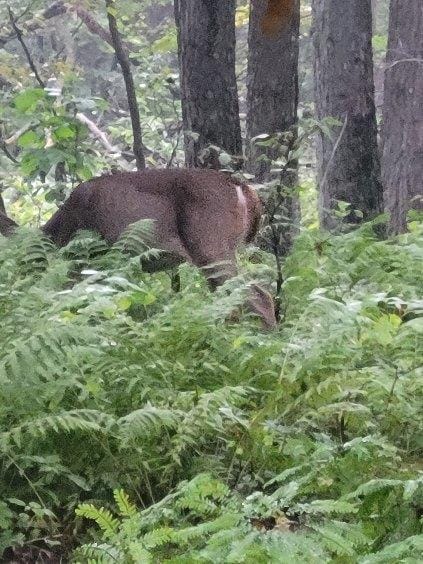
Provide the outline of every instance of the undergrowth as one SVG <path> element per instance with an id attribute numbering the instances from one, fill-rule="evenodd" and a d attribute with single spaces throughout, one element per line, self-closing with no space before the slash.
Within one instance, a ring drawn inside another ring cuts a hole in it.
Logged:
<path id="1" fill-rule="evenodd" d="M 276 333 L 261 333 L 256 320 L 245 313 L 238 325 L 226 321 L 234 306 L 242 302 L 246 279 L 259 277 L 270 280 L 271 269 L 244 261 L 243 276 L 230 283 L 233 293 L 209 294 L 199 273 L 188 266 L 181 267 L 182 292 L 172 294 L 168 274 L 143 275 L 138 259 L 107 248 L 97 237 L 84 233 L 59 253 L 37 233 L 21 230 L 10 240 L 0 240 L 0 474 L 0 550 L 6 558 L 36 548 L 81 562 L 224 562 L 339 563 L 420 562 L 422 550 L 422 311 L 421 288 L 423 249 L 421 224 L 414 223 L 410 233 L 393 240 L 379 240 L 371 224 L 339 237 L 308 229 L 300 235 L 284 269 L 282 324 Z"/>

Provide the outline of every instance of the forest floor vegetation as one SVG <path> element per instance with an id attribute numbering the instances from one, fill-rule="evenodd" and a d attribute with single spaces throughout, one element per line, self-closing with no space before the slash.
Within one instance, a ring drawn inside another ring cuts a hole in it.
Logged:
<path id="1" fill-rule="evenodd" d="M 423 248 L 423 223 L 413 220 L 406 235 L 382 241 L 370 222 L 351 233 L 336 236 L 308 228 L 299 236 L 283 270 L 283 318 L 277 332 L 263 333 L 257 320 L 244 313 L 239 324 L 226 321 L 234 307 L 242 302 L 246 280 L 272 281 L 272 257 L 264 255 L 262 264 L 248 262 L 248 250 L 241 255 L 242 275 L 213 296 L 208 292 L 200 273 L 190 266 L 181 266 L 182 292 L 172 293 L 168 274 L 147 275 L 140 272 L 139 257 L 129 257 L 85 232 L 59 252 L 37 232 L 21 229 L 9 240 L 0 240 L 0 550 L 6 561 L 56 561 L 136 563 L 142 562 L 361 563 L 419 563 L 423 549 L 422 409 L 423 307 L 421 292 Z"/>

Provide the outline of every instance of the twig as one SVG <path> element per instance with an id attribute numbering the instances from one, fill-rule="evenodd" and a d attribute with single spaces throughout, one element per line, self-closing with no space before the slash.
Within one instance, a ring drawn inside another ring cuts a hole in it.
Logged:
<path id="1" fill-rule="evenodd" d="M 32 125 L 31 123 L 28 123 L 15 132 L 15 133 L 8 138 L 3 141 L 5 145 L 11 145 L 15 144 L 18 139 L 26 132 L 31 129 Z"/>
<path id="2" fill-rule="evenodd" d="M 10 152 L 6 145 L 5 141 L 0 141 L 0 148 L 4 153 L 9 160 L 16 164 L 18 161 Z"/>
<path id="3" fill-rule="evenodd" d="M 112 34 L 108 31 L 96 21 L 90 12 L 80 6 L 69 6 L 69 12 L 75 12 L 79 19 L 84 23 L 87 28 L 92 34 L 96 35 L 102 39 L 114 48 L 114 44 Z M 123 49 L 129 54 L 130 48 L 126 42 L 122 42 Z"/>
<path id="4" fill-rule="evenodd" d="M 325 170 L 322 180 L 320 184 L 320 190 L 322 190 L 326 182 L 329 170 L 337 150 L 341 141 L 343 137 L 347 126 L 348 120 L 348 114 L 346 114 L 342 128 L 334 146 Z"/>
<path id="5" fill-rule="evenodd" d="M 167 164 L 166 163 L 166 168 L 171 168 L 174 159 L 179 145 L 181 135 L 182 127 L 183 126 L 179 126 L 177 132 L 177 136 L 175 144 L 173 147 L 171 155 L 169 160 Z"/>
<path id="6" fill-rule="evenodd" d="M 403 63 L 414 63 L 423 64 L 423 59 L 417 58 L 403 58 L 405 59 L 400 59 L 393 62 L 385 67 L 384 72 L 386 72 L 397 65 Z"/>
<path id="7" fill-rule="evenodd" d="M 85 124 L 94 136 L 98 139 L 109 153 L 114 154 L 120 154 L 120 150 L 116 147 L 111 144 L 107 138 L 106 134 L 100 130 L 96 124 L 81 112 L 77 112 L 75 116 L 78 121 Z"/>
<path id="8" fill-rule="evenodd" d="M 16 24 L 16 20 L 9 5 L 8 7 L 9 16 L 12 27 L 14 29 L 17 38 L 22 47 L 26 57 L 29 65 L 31 69 L 34 74 L 37 81 L 42 88 L 45 88 L 45 84 L 38 72 L 33 60 L 27 47 L 23 39 L 23 34 Z"/>
<path id="9" fill-rule="evenodd" d="M 133 134 L 133 149 L 136 161 L 137 169 L 141 170 L 145 168 L 145 158 L 143 150 L 142 134 L 140 118 L 136 95 L 135 87 L 133 77 L 131 70 L 129 58 L 123 46 L 122 41 L 117 26 L 116 18 L 114 14 L 116 9 L 114 0 L 106 0 L 107 15 L 108 19 L 110 32 L 116 56 L 121 67 L 126 89 L 128 103 Z"/>
<path id="10" fill-rule="evenodd" d="M 74 12 L 77 16 L 85 25 L 90 32 L 100 37 L 109 44 L 113 46 L 112 38 L 109 32 L 95 20 L 93 16 L 87 10 L 80 6 L 72 6 L 60 0 L 55 2 L 33 18 L 22 25 L 26 31 L 35 31 L 43 26 L 43 20 L 48 20 L 52 18 L 66 14 L 68 12 Z M 0 38 L 0 47 L 4 47 L 7 42 L 17 37 L 16 30 L 15 32 Z M 132 46 L 125 41 L 124 47 L 129 52 L 133 50 Z M 18 19 L 15 16 L 15 23 Z"/>

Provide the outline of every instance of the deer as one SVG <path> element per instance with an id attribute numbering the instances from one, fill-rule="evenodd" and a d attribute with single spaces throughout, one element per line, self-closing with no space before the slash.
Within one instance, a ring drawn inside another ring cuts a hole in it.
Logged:
<path id="1" fill-rule="evenodd" d="M 59 247 L 66 246 L 78 230 L 90 230 L 98 233 L 110 244 L 115 243 L 130 225 L 144 219 L 153 221 L 153 236 L 154 246 L 162 251 L 161 256 L 142 263 L 143 271 L 154 272 L 170 269 L 187 262 L 199 267 L 205 275 L 211 292 L 237 274 L 236 251 L 239 245 L 252 242 L 259 228 L 262 211 L 260 200 L 254 188 L 219 171 L 208 169 L 150 169 L 134 172 L 122 172 L 102 176 L 83 182 L 72 191 L 69 197 L 41 229 Z M 257 284 L 250 284 L 246 301 L 247 309 L 260 317 L 264 328 L 273 329 L 276 325 L 274 303 L 269 293 Z M 0 210 L 0 232 L 8 236 L 16 224 Z"/>

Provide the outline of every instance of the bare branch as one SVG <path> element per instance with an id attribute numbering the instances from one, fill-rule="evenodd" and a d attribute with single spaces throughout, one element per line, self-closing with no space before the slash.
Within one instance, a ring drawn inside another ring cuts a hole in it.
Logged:
<path id="1" fill-rule="evenodd" d="M 58 0 L 35 17 L 25 23 L 21 23 L 21 27 L 27 31 L 36 31 L 42 27 L 44 21 L 68 13 L 75 13 L 91 33 L 98 36 L 113 47 L 113 43 L 109 31 L 98 23 L 90 12 L 81 6 L 76 6 L 66 3 L 61 0 Z M 9 41 L 19 37 L 14 29 L 14 32 L 6 36 L 0 37 L 0 48 L 5 45 Z M 132 49 L 129 43 L 124 42 L 124 47 L 129 53 Z M 15 17 L 15 22 L 17 21 Z"/>
<path id="2" fill-rule="evenodd" d="M 26 132 L 31 129 L 32 125 L 31 123 L 28 123 L 15 132 L 15 133 L 8 138 L 3 140 L 4 145 L 11 145 L 15 144 L 18 139 Z"/>
<path id="3" fill-rule="evenodd" d="M 80 122 L 85 124 L 91 132 L 102 144 L 109 153 L 118 155 L 121 153 L 119 149 L 111 144 L 104 132 L 100 130 L 96 124 L 81 112 L 77 112 L 75 116 Z"/>
<path id="4" fill-rule="evenodd" d="M 9 160 L 16 164 L 18 161 L 10 152 L 4 140 L 0 140 L 0 148 L 4 153 Z"/>
<path id="5" fill-rule="evenodd" d="M 45 84 L 38 72 L 33 60 L 27 47 L 23 39 L 23 34 L 16 24 L 16 20 L 12 11 L 10 7 L 8 7 L 9 16 L 12 27 L 14 30 L 17 38 L 22 47 L 26 57 L 29 65 L 31 69 L 34 74 L 37 81 L 42 88 L 45 88 Z"/>
<path id="6" fill-rule="evenodd" d="M 104 41 L 109 44 L 113 47 L 113 41 L 110 33 L 104 27 L 100 25 L 88 11 L 83 8 L 79 6 L 69 6 L 69 12 L 75 12 L 77 15 L 86 26 L 89 31 L 95 35 L 99 36 Z M 124 45 L 125 50 L 129 50 L 128 49 L 127 45 Z"/>
<path id="7" fill-rule="evenodd" d="M 399 64 L 406 63 L 414 63 L 423 64 L 423 59 L 417 58 L 403 58 L 405 59 L 400 59 L 393 62 L 385 67 L 385 72 Z"/>

